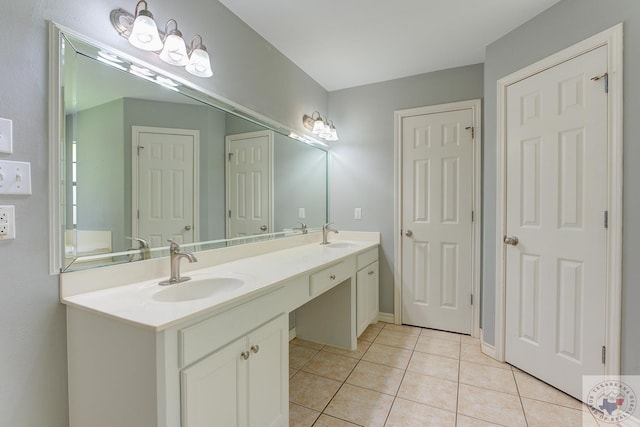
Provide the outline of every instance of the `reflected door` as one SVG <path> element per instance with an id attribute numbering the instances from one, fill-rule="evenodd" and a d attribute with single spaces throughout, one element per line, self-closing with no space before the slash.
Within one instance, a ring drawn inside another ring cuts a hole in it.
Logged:
<path id="1" fill-rule="evenodd" d="M 472 253 L 473 159 L 473 109 L 467 109 L 419 115 L 402 119 L 402 227 L 404 234 L 402 238 L 402 322 L 413 325 L 469 334 L 471 330 Z"/>
<path id="2" fill-rule="evenodd" d="M 133 237 L 139 237 L 148 241 L 152 247 L 167 246 L 168 239 L 181 243 L 192 243 L 197 237 L 197 209 L 198 191 L 196 162 L 199 138 L 199 131 L 195 130 L 132 126 L 133 181 L 133 214 L 132 229 Z"/>
<path id="3" fill-rule="evenodd" d="M 273 229 L 273 161 L 272 156 L 273 148 L 273 133 L 269 131 L 260 131 L 242 134 L 226 136 L 227 160 L 227 238 L 256 235 L 271 233 Z"/>
<path id="4" fill-rule="evenodd" d="M 602 47 L 507 87 L 507 91 L 506 240 L 506 321 L 505 360 L 581 400 L 582 375 L 603 375 L 602 350 L 605 338 L 606 234 L 604 219 L 607 201 L 607 101 L 603 83 L 589 80 L 607 70 L 607 47 Z"/>

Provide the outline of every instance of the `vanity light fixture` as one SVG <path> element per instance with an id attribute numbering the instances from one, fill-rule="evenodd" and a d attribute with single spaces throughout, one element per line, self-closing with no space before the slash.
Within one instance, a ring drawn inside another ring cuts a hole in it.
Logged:
<path id="1" fill-rule="evenodd" d="M 160 59 L 169 64 L 184 67 L 190 74 L 200 77 L 211 77 L 213 74 L 209 55 L 205 47 L 201 36 L 197 35 L 192 38 L 189 51 L 175 19 L 169 19 L 166 24 L 164 33 L 159 31 L 151 13 L 147 8 L 147 0 L 141 0 L 137 3 L 134 15 L 120 8 L 112 10 L 110 15 L 111 23 L 121 36 L 128 39 L 130 43 L 134 46 L 147 51 L 153 51 L 159 54 Z M 168 28 L 173 23 L 173 29 Z"/>
<path id="2" fill-rule="evenodd" d="M 338 137 L 336 129 L 333 122 L 321 117 L 320 113 L 318 111 L 314 111 L 311 116 L 303 115 L 303 123 L 304 127 L 310 130 L 314 134 L 327 141 L 338 141 Z"/>
<path id="3" fill-rule="evenodd" d="M 134 46 L 140 49 L 150 51 L 157 51 L 163 48 L 163 44 L 160 38 L 159 33 L 152 14 L 147 8 L 148 6 L 146 0 L 140 0 L 137 4 L 135 10 L 135 17 L 131 32 L 128 38 L 129 42 Z M 139 7 L 144 3 L 144 9 L 139 10 Z"/>
<path id="4" fill-rule="evenodd" d="M 165 34 L 164 45 L 159 56 L 161 60 L 172 65 L 181 66 L 186 66 L 189 62 L 185 41 L 182 37 L 182 33 L 178 30 L 177 21 L 171 19 L 167 21 L 165 28 Z M 169 24 L 173 22 L 176 28 L 169 30 Z"/>

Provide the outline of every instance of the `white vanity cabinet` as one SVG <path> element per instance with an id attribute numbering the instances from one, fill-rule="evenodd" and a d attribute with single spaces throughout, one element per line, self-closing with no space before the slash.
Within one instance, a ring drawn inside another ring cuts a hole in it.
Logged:
<path id="1" fill-rule="evenodd" d="M 287 360 L 288 324 L 286 315 L 282 315 L 181 371 L 182 427 L 199 427 L 206 426 L 271 427 L 288 425 L 288 364 Z"/>
<path id="2" fill-rule="evenodd" d="M 358 255 L 357 259 L 356 292 L 356 314 L 357 336 L 361 335 L 370 323 L 374 323 L 377 319 L 379 308 L 379 280 L 378 257 L 378 249 L 375 248 L 362 254 Z"/>

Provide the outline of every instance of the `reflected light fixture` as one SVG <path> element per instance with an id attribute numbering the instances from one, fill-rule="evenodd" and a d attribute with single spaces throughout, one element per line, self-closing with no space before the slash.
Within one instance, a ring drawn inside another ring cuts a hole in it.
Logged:
<path id="1" fill-rule="evenodd" d="M 186 66 L 189 62 L 185 41 L 182 37 L 182 33 L 178 30 L 177 21 L 171 19 L 167 21 L 165 28 L 165 33 L 164 46 L 159 56 L 161 60 L 172 65 L 181 66 Z M 171 23 L 175 24 L 175 28 L 169 30 L 169 24 Z"/>
<path id="2" fill-rule="evenodd" d="M 140 49 L 148 51 L 157 51 L 163 48 L 163 44 L 160 38 L 159 33 L 152 14 L 147 8 L 148 6 L 146 0 L 140 0 L 137 4 L 135 10 L 135 17 L 131 32 L 128 38 L 129 42 L 134 46 Z M 144 9 L 140 10 L 138 9 L 144 3 Z"/>
<path id="3" fill-rule="evenodd" d="M 189 63 L 185 66 L 187 72 L 200 77 L 209 77 L 213 75 L 210 62 L 210 59 L 205 47 L 202 42 L 202 38 L 199 34 L 192 38 L 190 45 L 190 50 Z M 199 38 L 199 43 L 194 45 L 194 41 Z"/>
<path id="4" fill-rule="evenodd" d="M 322 117 L 318 111 L 314 111 L 311 116 L 303 115 L 303 126 L 308 129 L 314 134 L 328 141 L 338 141 L 337 132 L 333 123 L 333 122 L 326 119 Z"/>

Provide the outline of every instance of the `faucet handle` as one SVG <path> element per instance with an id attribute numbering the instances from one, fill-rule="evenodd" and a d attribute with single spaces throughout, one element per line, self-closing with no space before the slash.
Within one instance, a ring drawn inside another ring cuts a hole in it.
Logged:
<path id="1" fill-rule="evenodd" d="M 180 248 L 180 245 L 176 242 L 170 239 L 166 240 L 169 242 L 170 242 L 170 252 L 177 253 L 175 252 L 179 252 Z"/>

